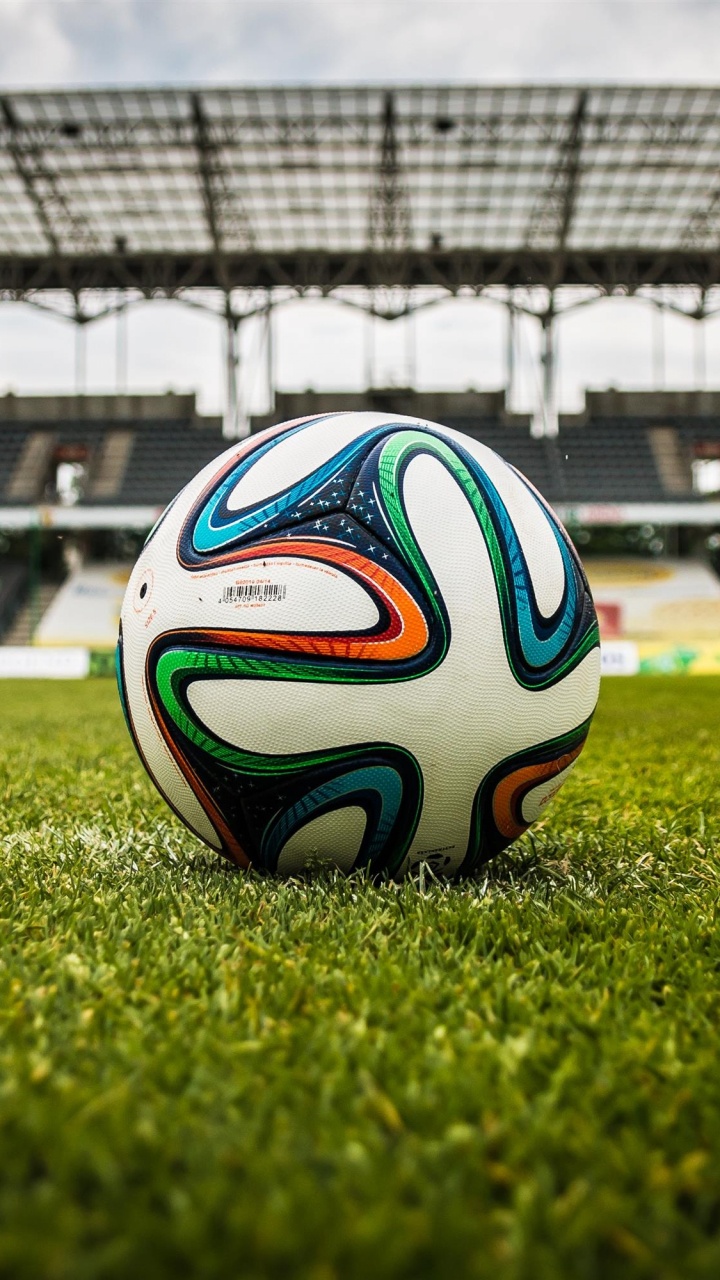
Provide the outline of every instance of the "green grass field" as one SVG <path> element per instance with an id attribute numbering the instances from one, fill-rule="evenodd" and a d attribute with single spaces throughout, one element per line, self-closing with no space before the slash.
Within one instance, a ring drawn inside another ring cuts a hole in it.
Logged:
<path id="1" fill-rule="evenodd" d="M 499 1277 L 503 1280 L 720 1276 L 720 806 L 720 681 L 659 679 L 606 681 L 595 726 L 577 772 L 536 832 L 475 884 L 379 886 L 335 878 L 280 884 L 238 874 L 204 851 L 170 815 L 137 764 L 109 681 L 59 685 L 5 682 L 0 689 L 0 1276 L 20 1280 L 221 1276 L 358 1280 L 374 1277 Z"/>

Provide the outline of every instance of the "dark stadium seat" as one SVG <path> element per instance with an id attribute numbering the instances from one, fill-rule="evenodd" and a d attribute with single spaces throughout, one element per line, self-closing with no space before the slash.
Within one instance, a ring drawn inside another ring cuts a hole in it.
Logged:
<path id="1" fill-rule="evenodd" d="M 159 427 L 155 424 L 137 427 L 122 487 L 113 501 L 119 504 L 143 504 L 166 505 L 195 474 L 226 448 L 228 443 L 219 430 L 200 429 L 186 424 L 164 424 Z"/>
<path id="2" fill-rule="evenodd" d="M 687 446 L 693 449 L 706 444 L 712 444 L 720 449 L 720 418 L 714 417 L 700 417 L 676 422 L 676 426 L 680 437 Z"/>
<path id="3" fill-rule="evenodd" d="M 570 502 L 607 502 L 611 503 L 664 501 L 670 496 L 664 489 L 649 439 L 647 426 L 636 421 L 608 420 L 595 420 L 584 426 L 574 426 L 561 431 L 556 443 L 560 478 L 564 491 L 556 496 Z M 551 491 L 547 496 L 555 498 L 557 493 Z"/>
<path id="4" fill-rule="evenodd" d="M 516 467 L 552 502 L 569 503 L 607 502 L 611 503 L 663 501 L 672 496 L 664 488 L 648 436 L 648 425 L 637 421 L 601 420 L 562 429 L 557 438 L 533 438 L 526 428 L 491 420 L 459 418 L 446 423 L 482 441 Z"/>
<path id="5" fill-rule="evenodd" d="M 9 480 L 15 469 L 28 433 L 27 428 L 23 425 L 0 423 L 0 503 L 6 504 L 9 500 L 5 491 Z"/>
<path id="6" fill-rule="evenodd" d="M 0 506 L 54 500 L 44 484 L 50 477 L 41 475 L 33 498 L 12 493 L 12 479 L 30 437 L 47 432 L 54 449 L 78 447 L 87 451 L 90 479 L 82 498 L 83 506 L 148 505 L 162 507 L 200 470 L 228 446 L 219 425 L 197 425 L 197 420 L 138 420 L 115 421 L 0 422 Z M 659 472 L 657 447 L 653 448 L 653 432 L 657 433 L 658 419 L 596 417 L 582 424 L 562 425 L 558 438 L 533 438 L 527 425 L 503 421 L 499 417 L 447 416 L 445 424 L 486 444 L 518 469 L 553 503 L 614 503 L 667 501 L 678 496 Z M 687 456 L 687 470 L 692 453 L 715 443 L 720 451 L 720 418 L 673 419 L 670 415 L 662 420 Z M 131 438 L 116 485 L 92 483 L 109 431 L 130 433 Z M 683 499 L 695 499 L 689 488 Z"/>
<path id="7" fill-rule="evenodd" d="M 97 506 L 144 505 L 164 506 L 195 474 L 228 446 L 219 428 L 198 427 L 188 422 L 126 422 L 121 427 L 132 432 L 132 443 L 118 490 L 101 498 L 92 496 L 92 483 L 82 498 L 83 505 Z M 53 501 L 52 494 L 45 491 L 42 477 L 32 498 L 19 498 L 10 491 L 12 478 L 26 442 L 33 433 L 46 432 L 52 437 L 53 448 L 74 447 L 86 449 L 91 475 L 94 461 L 99 457 L 102 444 L 109 430 L 116 428 L 117 424 L 67 421 L 53 423 L 51 427 L 46 423 L 0 424 L 0 505 L 21 505 L 27 502 Z"/>

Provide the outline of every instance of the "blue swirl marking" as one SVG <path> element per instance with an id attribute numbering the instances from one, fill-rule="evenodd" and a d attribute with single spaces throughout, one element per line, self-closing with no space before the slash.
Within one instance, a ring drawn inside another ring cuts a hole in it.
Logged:
<path id="1" fill-rule="evenodd" d="M 131 724 L 127 700 L 124 677 L 122 624 L 121 622 L 119 630 L 118 640 L 116 645 L 114 662 L 116 679 L 120 703 L 127 728 L 131 735 L 134 736 Z"/>
<path id="2" fill-rule="evenodd" d="M 551 616 L 546 617 L 541 614 L 535 597 L 528 564 L 515 529 L 506 507 L 496 487 L 479 463 L 460 446 L 456 451 L 470 469 L 474 481 L 484 497 L 495 523 L 499 541 L 504 549 L 514 588 L 514 600 L 521 648 L 528 664 L 538 669 L 556 660 L 573 632 L 577 615 L 578 597 L 574 560 L 557 523 L 529 487 L 526 491 L 540 509 L 553 537 L 563 563 L 564 586 L 560 602 Z"/>
<path id="3" fill-rule="evenodd" d="M 275 523 L 286 524 L 289 517 L 300 518 L 311 513 L 300 511 L 320 490 L 340 479 L 354 463 L 361 459 L 376 440 L 393 428 L 386 425 L 364 433 L 320 466 L 296 483 L 267 499 L 235 512 L 230 511 L 227 504 L 231 493 L 250 469 L 278 443 L 306 430 L 320 422 L 339 415 L 329 414 L 298 425 L 279 437 L 274 437 L 249 454 L 230 470 L 199 512 L 192 533 L 192 548 L 200 555 L 211 554 L 249 537 L 258 530 L 266 530 Z"/>
<path id="4" fill-rule="evenodd" d="M 283 812 L 265 831 L 262 842 L 262 858 L 265 866 L 276 867 L 282 849 L 292 835 L 309 822 L 325 813 L 354 804 L 365 809 L 367 821 L 366 828 L 355 866 L 371 864 L 383 853 L 398 816 L 403 796 L 402 780 L 396 771 L 388 766 L 375 765 L 358 768 L 324 782 Z"/>

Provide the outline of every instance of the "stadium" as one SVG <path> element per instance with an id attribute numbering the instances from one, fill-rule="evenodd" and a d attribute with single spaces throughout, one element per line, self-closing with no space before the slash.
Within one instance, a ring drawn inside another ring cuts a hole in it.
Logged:
<path id="1" fill-rule="evenodd" d="M 714 1040 L 717 1011 L 717 709 L 720 669 L 720 390 L 705 386 L 703 332 L 719 309 L 720 89 L 696 87 L 401 84 L 342 87 L 44 90 L 0 94 L 0 300 L 58 313 L 76 326 L 76 392 L 0 395 L 0 689 L 3 739 L 4 945 L 0 955 L 5 1015 L 0 1273 L 10 1276 L 241 1275 L 256 1276 L 713 1276 L 720 1264 L 719 1202 L 720 1099 Z M 322 874 L 286 884 L 234 874 L 175 823 L 134 759 L 111 680 L 122 595 L 145 538 L 176 494 L 233 441 L 289 420 L 365 409 L 439 423 L 491 448 L 529 479 L 564 524 L 585 566 L 600 622 L 603 679 L 599 715 L 576 779 L 532 832 L 470 882 L 450 887 L 425 874 L 399 886 Z M 277 313 L 316 300 L 338 301 L 384 332 L 451 298 L 494 303 L 505 349 L 502 385 L 431 390 L 421 384 L 374 386 L 372 360 L 364 390 L 276 386 Z M 559 331 L 566 315 L 613 297 L 691 319 L 699 335 L 693 387 L 587 388 L 577 412 L 559 405 Z M 214 314 L 224 350 L 224 412 L 201 413 L 195 394 L 130 392 L 121 373 L 124 316 L 161 298 Z M 84 332 L 107 316 L 118 326 L 118 386 L 102 394 L 84 391 Z M 251 323 L 262 337 L 263 408 L 249 408 L 239 337 Z M 536 403 L 518 408 L 519 323 L 537 334 Z"/>
<path id="2" fill-rule="evenodd" d="M 615 294 L 652 298 L 693 315 L 699 328 L 713 315 L 715 278 L 713 158 L 717 151 L 716 97 L 712 92 L 566 89 L 426 89 L 126 92 L 8 95 L 4 100 L 4 247 L 0 275 L 2 298 L 70 308 L 80 344 L 92 320 L 159 296 L 214 307 L 226 321 L 227 382 L 224 420 L 202 419 L 189 396 L 3 397 L 0 406 L 3 487 L 0 514 L 6 544 L 0 610 L 4 646 L 114 648 L 118 589 L 143 536 L 175 493 L 233 437 L 287 419 L 330 410 L 373 408 L 438 420 L 485 441 L 527 476 L 575 531 L 591 568 L 603 547 L 654 552 L 622 568 L 599 563 L 596 585 L 606 640 L 606 664 L 715 669 L 720 596 L 711 562 L 720 504 L 712 498 L 720 453 L 720 394 L 707 391 L 587 392 L 581 413 L 558 414 L 555 333 L 565 311 Z M 399 387 L 354 392 L 283 393 L 273 385 L 273 309 L 310 297 L 338 298 L 392 324 L 446 296 L 492 297 L 507 313 L 506 385 L 495 390 L 435 393 Z M 512 411 L 517 316 L 528 311 L 542 330 L 542 384 L 534 415 Z M 265 326 L 266 412 L 246 418 L 238 385 L 238 328 L 257 312 Z M 79 599 L 97 599 L 98 618 L 78 614 Z M 672 602 L 691 600 L 685 634 Z M 101 175 L 101 186 L 87 191 L 86 172 Z M 309 181 L 322 190 L 322 202 L 304 190 Z M 13 662 L 40 662 L 38 656 L 16 654 Z M 636 173 L 646 163 L 641 194 Z"/>

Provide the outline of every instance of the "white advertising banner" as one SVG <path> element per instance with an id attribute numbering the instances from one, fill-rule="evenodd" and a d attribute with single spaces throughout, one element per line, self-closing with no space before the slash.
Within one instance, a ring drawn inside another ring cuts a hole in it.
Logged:
<path id="1" fill-rule="evenodd" d="M 695 502 L 671 502 L 615 504 L 611 503 L 589 503 L 573 505 L 559 503 L 553 506 L 559 518 L 567 525 L 579 524 L 586 526 L 617 526 L 649 523 L 662 525 L 675 524 L 695 526 L 708 526 L 720 522 L 720 502 L 713 501 Z"/>
<path id="2" fill-rule="evenodd" d="M 88 649 L 83 647 L 60 647 L 49 649 L 44 649 L 28 646 L 0 646 L 0 678 L 30 678 L 83 679 L 89 674 L 90 658 Z"/>
<path id="3" fill-rule="evenodd" d="M 89 507 L 78 506 L 0 507 L 0 529 L 29 529 L 33 528 L 84 529 L 130 528 L 140 530 L 149 530 L 162 512 L 162 506 L 137 506 L 117 507 L 105 506 Z"/>
<path id="4" fill-rule="evenodd" d="M 601 644 L 601 676 L 628 676 L 637 674 L 640 669 L 640 658 L 637 644 L 631 641 L 608 641 Z"/>

